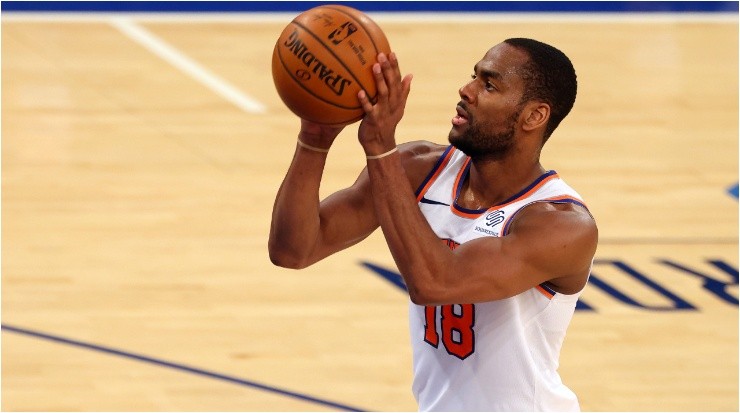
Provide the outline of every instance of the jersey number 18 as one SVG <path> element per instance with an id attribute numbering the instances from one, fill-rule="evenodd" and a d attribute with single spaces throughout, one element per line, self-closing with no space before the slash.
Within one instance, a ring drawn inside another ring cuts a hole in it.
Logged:
<path id="1" fill-rule="evenodd" d="M 438 349 L 440 338 L 440 332 L 437 331 L 437 314 L 439 309 L 440 316 L 441 338 L 443 344 L 447 352 L 463 360 L 469 356 L 474 352 L 475 336 L 473 328 L 475 319 L 475 308 L 474 304 L 463 304 L 461 305 L 443 305 L 438 307 L 432 306 L 425 307 L 425 332 L 424 341 Z"/>

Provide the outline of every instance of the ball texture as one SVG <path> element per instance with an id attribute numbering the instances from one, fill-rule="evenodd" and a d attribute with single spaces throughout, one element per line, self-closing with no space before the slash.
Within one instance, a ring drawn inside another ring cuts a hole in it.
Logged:
<path id="1" fill-rule="evenodd" d="M 391 53 L 387 38 L 378 25 L 362 12 L 351 7 L 339 5 L 323 5 L 303 12 L 291 21 L 281 33 L 274 47 L 272 62 L 272 75 L 278 94 L 287 107 L 299 117 L 318 123 L 330 125 L 346 125 L 360 120 L 364 113 L 357 97 L 359 91 L 364 90 L 371 101 L 375 101 L 377 92 L 371 66 L 377 61 L 378 52 Z"/>

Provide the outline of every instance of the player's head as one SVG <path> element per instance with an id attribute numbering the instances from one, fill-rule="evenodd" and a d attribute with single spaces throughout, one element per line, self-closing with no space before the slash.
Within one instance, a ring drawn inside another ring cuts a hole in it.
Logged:
<path id="1" fill-rule="evenodd" d="M 515 145 L 518 133 L 525 133 L 534 136 L 532 141 L 541 147 L 572 108 L 576 93 L 576 76 L 571 62 L 563 53 L 549 45 L 531 39 L 513 38 L 495 46 L 475 65 L 472 80 L 459 89 L 462 100 L 458 103 L 458 115 L 453 120 L 453 126 L 449 138 L 451 143 L 473 158 L 499 158 L 505 156 Z"/>
<path id="2" fill-rule="evenodd" d="M 575 102 L 577 91 L 577 77 L 573 66 L 570 60 L 563 52 L 552 46 L 535 40 L 524 38 L 511 38 L 504 41 L 505 43 L 527 52 L 530 61 L 520 68 L 520 74 L 525 82 L 524 94 L 522 101 L 538 100 L 548 104 L 551 110 L 550 117 L 544 135 L 545 142 L 571 110 Z"/>

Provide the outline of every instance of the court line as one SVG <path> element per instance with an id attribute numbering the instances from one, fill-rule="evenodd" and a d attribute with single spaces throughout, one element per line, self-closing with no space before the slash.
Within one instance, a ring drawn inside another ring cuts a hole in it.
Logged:
<path id="1" fill-rule="evenodd" d="M 605 13 L 529 12 L 525 13 L 505 12 L 478 12 L 474 13 L 462 12 L 447 13 L 429 12 L 367 12 L 368 15 L 379 23 L 390 22 L 436 24 L 461 23 L 519 23 L 523 22 L 540 23 L 596 23 L 661 24 L 692 23 L 729 24 L 738 23 L 738 15 L 734 13 L 651 12 L 645 13 L 633 12 Z M 2 13 L 2 21 L 19 22 L 53 22 L 58 23 L 107 21 L 113 16 L 144 22 L 157 23 L 193 23 L 216 22 L 286 24 L 300 13 L 272 12 L 193 13 L 183 12 L 167 12 L 157 13 L 135 12 L 91 12 L 87 13 L 67 12 L 30 12 L 12 11 Z"/>
<path id="2" fill-rule="evenodd" d="M 618 237 L 608 237 L 599 240 L 599 245 L 737 245 L 739 240 L 733 237 L 725 237 L 707 238 L 697 237 L 691 238 L 677 237 L 673 238 L 667 237 L 654 238 L 626 237 L 622 238 Z"/>
<path id="3" fill-rule="evenodd" d="M 152 364 L 232 383 L 265 391 L 333 408 L 342 411 L 362 412 L 367 410 L 331 401 L 318 398 L 288 390 L 232 376 L 222 374 L 198 368 L 154 358 L 121 350 L 88 343 L 5 324 L 1 324 L 1 330 L 21 334 L 41 339 L 105 353 Z"/>
<path id="4" fill-rule="evenodd" d="M 143 46 L 154 54 L 190 76 L 245 112 L 253 114 L 261 114 L 266 112 L 265 106 L 253 98 L 242 92 L 232 85 L 212 73 L 196 62 L 149 31 L 127 18 L 109 18 L 108 22 L 128 37 Z"/>
<path id="5" fill-rule="evenodd" d="M 733 197 L 737 199 L 739 198 L 740 188 L 740 184 L 736 183 L 728 188 L 727 189 L 727 193 Z"/>

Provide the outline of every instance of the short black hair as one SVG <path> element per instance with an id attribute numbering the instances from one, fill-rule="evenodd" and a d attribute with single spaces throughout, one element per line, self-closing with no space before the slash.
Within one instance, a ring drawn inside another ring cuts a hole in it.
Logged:
<path id="1" fill-rule="evenodd" d="M 540 100 L 550 105 L 551 115 L 545 130 L 543 143 L 547 141 L 553 132 L 571 110 L 575 102 L 577 90 L 577 82 L 575 70 L 570 60 L 563 52 L 552 46 L 532 39 L 522 38 L 511 38 L 503 41 L 514 47 L 525 50 L 530 58 L 528 63 L 522 67 L 521 75 L 525 82 L 525 90 L 522 99 L 522 103 L 532 100 Z"/>

